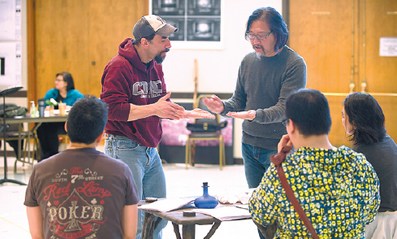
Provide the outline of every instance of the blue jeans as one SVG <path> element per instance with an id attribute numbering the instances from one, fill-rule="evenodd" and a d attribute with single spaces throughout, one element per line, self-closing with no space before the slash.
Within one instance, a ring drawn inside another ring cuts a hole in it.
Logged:
<path id="1" fill-rule="evenodd" d="M 109 156 L 122 161 L 128 165 L 132 172 L 138 194 L 138 198 L 143 199 L 147 197 L 166 198 L 166 184 L 165 177 L 160 157 L 156 148 L 152 148 L 139 145 L 138 143 L 123 136 L 109 135 L 105 141 L 105 154 Z M 154 232 L 154 239 L 158 239 L 162 238 L 161 230 L 165 227 L 168 221 L 166 220 L 162 220 L 157 226 Z M 137 239 L 141 238 L 142 229 L 144 218 L 144 213 L 140 210 L 138 213 L 138 222 Z"/>
<path id="2" fill-rule="evenodd" d="M 260 183 L 262 179 L 264 174 L 270 165 L 270 156 L 271 156 L 277 153 L 277 150 L 270 150 L 254 146 L 248 144 L 242 143 L 242 155 L 244 162 L 245 174 L 246 178 L 249 188 L 256 188 Z M 264 237 L 258 229 L 259 238 L 264 239 Z"/>
<path id="3" fill-rule="evenodd" d="M 242 143 L 242 155 L 244 163 L 245 173 L 246 178 L 249 188 L 256 188 L 260 183 L 264 174 L 270 165 L 270 156 L 276 154 L 278 150 L 270 150 L 254 146 L 248 144 Z"/>

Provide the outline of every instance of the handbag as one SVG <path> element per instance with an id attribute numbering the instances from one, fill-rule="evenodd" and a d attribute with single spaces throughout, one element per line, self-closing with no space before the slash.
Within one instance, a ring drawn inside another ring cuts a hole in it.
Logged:
<path id="1" fill-rule="evenodd" d="M 0 104 L 0 117 L 11 118 L 12 118 L 16 116 L 25 116 L 27 111 L 27 108 L 19 106 L 18 106 L 15 104 L 4 104 L 6 105 Z"/>
<path id="2" fill-rule="evenodd" d="M 186 128 L 192 132 L 202 132 L 200 133 L 207 132 L 216 132 L 226 127 L 228 122 L 227 121 L 223 121 L 218 123 L 215 121 L 203 121 L 205 122 L 196 121 L 196 123 L 187 123 Z"/>
<path id="3" fill-rule="evenodd" d="M 288 153 L 292 148 L 291 146 L 284 146 L 280 152 L 270 157 L 272 162 L 275 166 L 279 177 L 281 182 L 281 184 L 285 191 L 288 198 L 297 212 L 300 218 L 311 234 L 313 239 L 318 239 L 319 237 L 309 219 L 306 215 L 304 211 L 299 202 L 295 196 L 291 187 L 288 182 L 281 164 L 285 160 L 286 156 Z"/>

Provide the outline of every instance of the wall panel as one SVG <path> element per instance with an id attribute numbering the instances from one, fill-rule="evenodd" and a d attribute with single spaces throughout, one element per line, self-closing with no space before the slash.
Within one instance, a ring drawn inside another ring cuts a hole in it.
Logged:
<path id="1" fill-rule="evenodd" d="M 85 94 L 99 96 L 101 89 L 100 79 L 105 65 L 117 52 L 119 43 L 126 38 L 131 37 L 133 24 L 143 15 L 148 14 L 148 0 L 94 0 L 60 0 L 44 1 L 36 0 L 34 4 L 35 36 L 35 59 L 36 81 L 38 85 L 36 89 L 36 97 L 41 98 L 47 90 L 54 86 L 55 73 L 62 71 L 70 71 L 75 79 L 76 88 Z"/>
<path id="2" fill-rule="evenodd" d="M 290 46 L 305 58 L 308 68 L 308 88 L 315 88 L 325 93 L 329 101 L 333 123 L 330 135 L 331 142 L 337 145 L 351 145 L 345 135 L 341 120 L 342 103 L 346 95 L 351 91 L 360 91 L 364 90 L 374 95 L 379 101 L 384 111 L 386 118 L 386 125 L 388 132 L 393 138 L 397 140 L 397 130 L 396 119 L 397 87 L 394 83 L 397 72 L 397 57 L 379 57 L 379 43 L 380 37 L 397 37 L 397 2 L 392 0 L 369 1 L 365 0 L 326 0 L 322 1 L 312 0 L 302 0 L 300 1 L 289 1 Z"/>

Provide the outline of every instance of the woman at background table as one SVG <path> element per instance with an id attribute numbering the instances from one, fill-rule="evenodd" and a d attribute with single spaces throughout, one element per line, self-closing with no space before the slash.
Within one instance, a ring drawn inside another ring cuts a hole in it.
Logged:
<path id="1" fill-rule="evenodd" d="M 72 75 L 68 72 L 61 72 L 56 74 L 55 87 L 51 89 L 46 93 L 44 97 L 44 101 L 47 102 L 52 98 L 57 102 L 61 102 L 66 104 L 67 106 L 71 106 L 79 99 L 84 97 L 84 95 L 75 89 L 74 82 Z M 40 161 L 58 153 L 59 143 L 58 134 L 66 134 L 63 121 L 58 123 L 43 123 L 37 130 L 37 132 L 41 148 L 41 157 Z M 54 108 L 57 109 L 58 105 Z"/>
<path id="2" fill-rule="evenodd" d="M 366 227 L 366 238 L 397 238 L 397 146 L 393 139 L 387 133 L 384 125 L 385 119 L 382 109 L 374 97 L 369 94 L 356 92 L 348 95 L 344 101 L 344 106 L 342 110 L 342 122 L 346 132 L 353 144 L 353 149 L 358 152 L 364 154 L 367 160 L 371 163 L 375 170 L 380 181 L 380 192 L 381 202 L 375 220 Z"/>

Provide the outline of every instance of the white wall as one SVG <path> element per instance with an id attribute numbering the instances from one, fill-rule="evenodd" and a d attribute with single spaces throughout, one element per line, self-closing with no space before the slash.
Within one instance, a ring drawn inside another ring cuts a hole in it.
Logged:
<path id="1" fill-rule="evenodd" d="M 237 75 L 238 68 L 243 57 L 252 50 L 250 43 L 244 39 L 244 34 L 248 17 L 256 8 L 261 7 L 271 6 L 281 12 L 282 3 L 281 0 L 222 0 L 222 21 L 223 27 L 222 31 L 223 45 L 222 49 L 178 49 L 177 42 L 171 42 L 173 46 L 168 54 L 166 59 L 163 64 L 168 90 L 172 92 L 193 92 L 194 88 L 194 59 L 198 59 L 198 92 L 207 92 L 230 93 L 234 91 Z"/>
<path id="2" fill-rule="evenodd" d="M 163 64 L 167 86 L 167 90 L 173 92 L 194 92 L 194 59 L 198 59 L 198 92 L 232 93 L 235 87 L 237 76 L 238 68 L 243 57 L 252 50 L 251 44 L 245 40 L 244 35 L 247 21 L 250 14 L 256 9 L 260 7 L 272 6 L 281 13 L 282 11 L 282 0 L 222 0 L 222 18 L 223 30 L 222 39 L 223 47 L 220 49 L 179 49 L 178 44 L 174 43 Z M 234 158 L 242 158 L 241 153 L 241 139 L 242 135 L 241 128 L 242 120 L 235 120 L 234 125 Z"/>
<path id="3" fill-rule="evenodd" d="M 21 86 L 23 86 L 23 90 L 27 90 L 27 19 L 27 10 L 26 1 L 28 0 L 20 0 L 21 6 L 21 33 L 22 55 L 22 64 L 21 71 L 22 69 L 21 78 Z M 20 106 L 27 106 L 27 98 L 25 97 L 6 97 L 6 103 L 14 103 Z M 4 86 L 0 86 L 0 88 L 6 87 Z M 11 0 L 16 2 L 18 2 L 15 0 Z M 1 100 L 1 105 L 2 103 L 2 98 Z"/>
<path id="4" fill-rule="evenodd" d="M 27 0 L 21 0 L 22 8 L 22 55 L 22 86 L 24 87 L 23 90 L 27 90 L 27 84 L 28 86 L 27 79 L 27 58 L 27 10 Z"/>
<path id="5" fill-rule="evenodd" d="M 21 84 L 24 88 L 20 90 L 27 90 L 27 84 L 28 86 L 27 79 L 27 27 L 27 0 L 21 0 L 22 10 L 21 14 L 22 20 L 22 27 L 21 31 L 22 35 L 21 42 L 22 40 L 22 73 Z M 16 97 L 14 98 L 7 98 L 7 103 L 14 103 L 20 106 L 28 107 L 28 101 L 26 97 Z"/>

